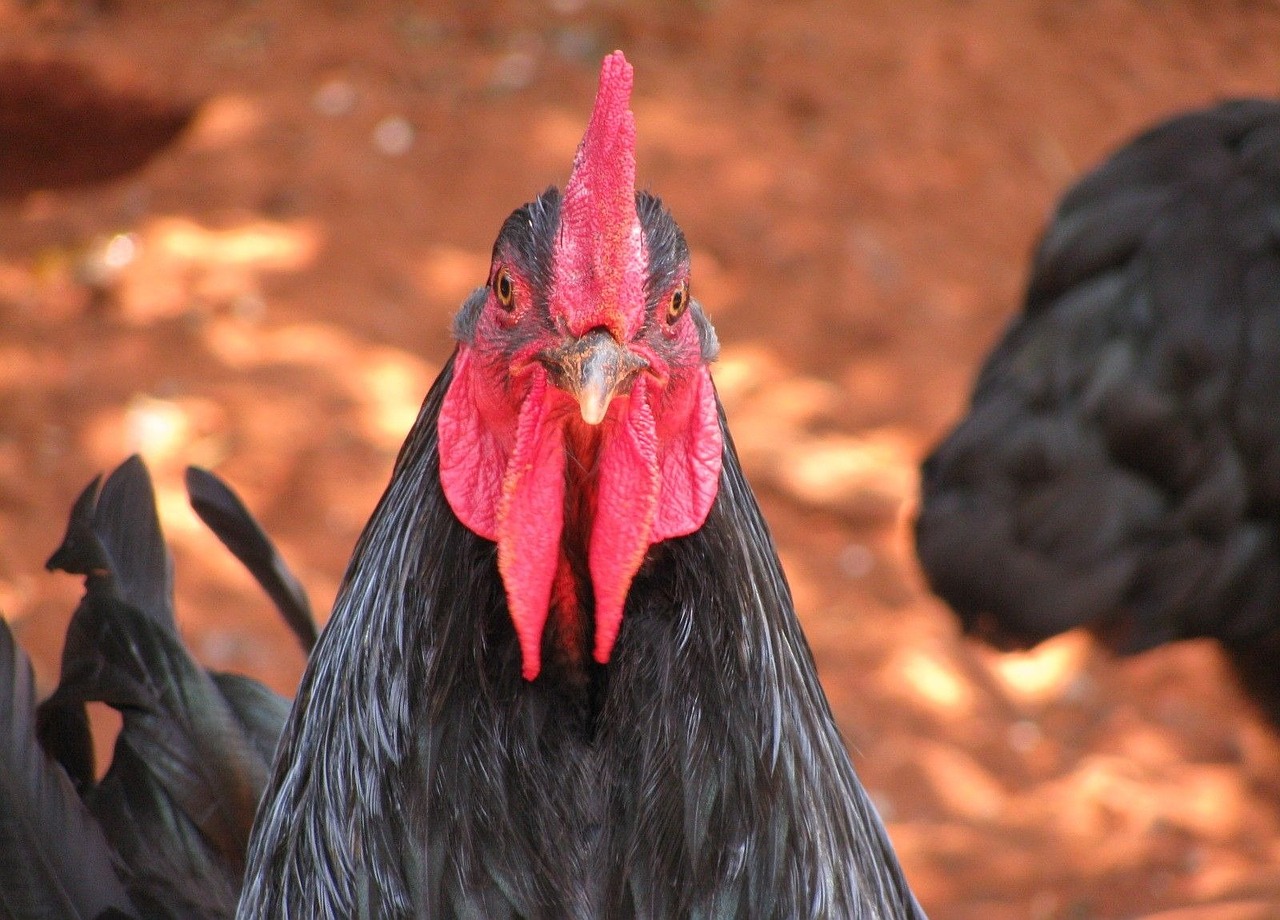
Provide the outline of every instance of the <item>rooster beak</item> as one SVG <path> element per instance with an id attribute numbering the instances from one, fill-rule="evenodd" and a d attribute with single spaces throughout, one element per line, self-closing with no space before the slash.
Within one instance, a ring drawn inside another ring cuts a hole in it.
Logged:
<path id="1" fill-rule="evenodd" d="M 578 400 L 583 421 L 590 425 L 597 425 L 604 419 L 611 401 L 618 393 L 626 391 L 635 376 L 649 366 L 647 361 L 619 343 L 608 330 L 597 327 L 578 339 L 572 339 L 557 347 L 544 351 L 539 357 L 547 369 L 552 383 Z"/>

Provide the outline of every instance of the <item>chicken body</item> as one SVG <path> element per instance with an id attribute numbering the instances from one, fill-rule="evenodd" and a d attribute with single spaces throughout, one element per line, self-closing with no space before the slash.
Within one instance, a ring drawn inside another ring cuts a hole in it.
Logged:
<path id="1" fill-rule="evenodd" d="M 59 686 L 36 710 L 29 663 L 0 620 L 0 917 L 118 920 L 216 920 L 231 917 L 239 894 L 250 827 L 289 703 L 252 679 L 200 668 L 182 642 L 174 620 L 171 564 L 159 526 L 150 477 L 137 457 L 123 463 L 100 487 L 97 479 L 77 499 L 63 543 L 48 565 L 85 576 L 87 590 L 68 628 Z M 236 496 L 211 474 L 192 468 L 187 477 L 193 504 L 277 601 L 305 645 L 315 636 L 309 606 L 302 590 Z M 123 722 L 108 770 L 97 779 L 85 703 L 102 701 L 121 711 Z"/>
<path id="2" fill-rule="evenodd" d="M 447 369 L 429 395 L 383 499 L 356 550 L 348 580 L 302 684 L 279 757 L 278 771 L 258 822 L 240 916 L 561 918 L 792 917 L 917 917 L 918 913 L 882 826 L 853 772 L 817 680 L 771 540 L 727 439 L 720 495 L 700 531 L 662 545 L 646 560 L 628 599 L 624 630 L 609 666 L 594 666 L 586 682 L 548 674 L 531 684 L 521 677 L 519 647 L 510 625 L 493 546 L 460 526 L 439 489 L 433 422 L 450 375 Z"/>
<path id="3" fill-rule="evenodd" d="M 1120 651 L 1132 652 L 1186 637 L 1219 638 L 1264 696 L 1280 690 L 1275 663 L 1280 641 L 1280 103 L 1239 100 L 1175 118 L 1126 146 L 1066 194 L 1037 251 L 1024 308 L 982 368 L 968 414 L 926 460 L 916 543 L 931 585 L 958 612 L 966 628 L 1003 645 L 1027 646 L 1075 626 L 1090 625 Z"/>
<path id="4" fill-rule="evenodd" d="M 681 233 L 657 200 L 622 184 L 580 182 L 587 170 L 611 167 L 630 153 L 614 80 L 631 79 L 617 54 L 607 62 L 594 120 L 621 134 L 588 132 L 566 192 L 550 191 L 508 218 L 498 239 L 489 283 L 465 303 L 455 325 L 460 347 L 433 386 L 397 461 L 389 486 L 358 544 L 333 613 L 303 679 L 257 822 L 239 917 L 394 918 L 913 918 L 922 916 L 834 725 L 766 525 L 742 474 L 705 368 L 717 347 L 709 322 L 687 297 L 688 252 Z M 597 299 L 558 306 L 557 298 L 599 276 L 616 283 Z M 493 472 L 442 471 L 442 456 L 482 466 L 492 454 L 500 459 Z M 457 432 L 465 433 L 471 454 L 458 454 Z M 600 231 L 577 237 L 576 221 Z"/>

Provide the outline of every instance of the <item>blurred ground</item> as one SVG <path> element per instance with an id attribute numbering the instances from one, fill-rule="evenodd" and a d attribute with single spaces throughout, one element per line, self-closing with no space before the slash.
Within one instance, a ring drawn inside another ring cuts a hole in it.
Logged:
<path id="1" fill-rule="evenodd" d="M 776 532 L 833 705 L 921 899 L 935 920 L 1131 918 L 1238 920 L 1280 916 L 1280 744 L 1239 695 L 1214 648 L 1192 643 L 1117 663 L 1071 635 L 1029 655 L 1000 657 L 961 640 L 946 609 L 925 591 L 908 542 L 918 460 L 962 409 L 972 373 L 1017 303 L 1028 252 L 1057 194 L 1108 150 L 1154 119 L 1228 95 L 1275 94 L 1280 73 L 1280 3 L 936 0 L 863 2 L 473 2 L 0 0 L 0 608 L 33 654 L 44 687 L 53 681 L 63 628 L 79 594 L 76 579 L 42 573 L 74 496 L 90 477 L 139 449 L 154 466 L 177 563 L 180 619 L 186 636 L 207 664 L 251 673 L 290 693 L 303 659 L 247 578 L 186 511 L 179 474 L 189 461 L 213 466 L 243 492 L 325 610 L 420 398 L 449 350 L 448 316 L 485 274 L 491 240 L 506 213 L 551 182 L 563 182 L 590 106 L 600 55 L 621 46 L 636 66 L 641 181 L 664 195 L 694 247 L 695 292 L 713 315 L 726 348 L 716 373 L 745 462 Z"/>

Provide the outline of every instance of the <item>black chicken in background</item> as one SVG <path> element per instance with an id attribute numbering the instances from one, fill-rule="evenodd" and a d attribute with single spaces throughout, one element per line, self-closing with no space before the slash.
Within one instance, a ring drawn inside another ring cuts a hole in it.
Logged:
<path id="1" fill-rule="evenodd" d="M 1228 102 L 1176 118 L 1139 136 L 1075 186 L 1062 201 L 1036 253 L 1024 308 L 980 371 L 968 414 L 925 461 L 916 545 L 931 587 L 957 611 L 966 630 L 1002 646 L 1024 647 L 1085 624 L 1123 654 L 1198 635 L 1220 639 L 1249 690 L 1280 724 L 1280 103 L 1248 100 Z"/>
<path id="2" fill-rule="evenodd" d="M 356 547 L 331 618 L 304 675 L 255 828 L 238 917 L 590 920 L 639 918 L 921 918 L 873 804 L 854 773 L 816 674 L 770 534 L 738 463 L 707 368 L 718 347 L 709 321 L 689 295 L 689 253 L 682 232 L 656 197 L 635 189 L 635 126 L 629 108 L 632 67 L 617 53 L 606 58 L 594 112 L 564 191 L 552 188 L 508 217 L 497 238 L 488 282 L 467 299 L 454 323 L 459 346 L 428 394 L 380 503 Z"/>
<path id="3" fill-rule="evenodd" d="M 95 478 L 75 502 L 64 540 L 47 566 L 85 576 L 85 594 L 67 629 L 60 681 L 54 693 L 35 710 L 30 664 L 0 619 L 0 814 L 0 916 L 12 918 L 161 918 L 209 920 L 231 916 L 239 893 L 251 823 L 289 703 L 251 678 L 202 669 L 184 646 L 174 620 L 171 561 L 159 526 L 151 480 L 141 460 L 134 456 L 102 482 Z M 276 602 L 306 650 L 315 640 L 315 628 L 305 593 L 236 496 L 212 474 L 192 467 L 186 476 L 193 507 Z M 124 717 L 109 767 L 98 781 L 85 703 L 108 703 Z"/>

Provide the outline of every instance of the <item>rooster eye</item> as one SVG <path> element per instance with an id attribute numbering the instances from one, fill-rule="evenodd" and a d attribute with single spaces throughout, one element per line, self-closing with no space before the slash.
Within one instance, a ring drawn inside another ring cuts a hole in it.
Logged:
<path id="1" fill-rule="evenodd" d="M 672 295 L 667 307 L 666 316 L 666 320 L 668 324 L 674 324 L 683 314 L 687 308 L 689 299 L 687 284 L 685 284 L 675 290 Z"/>
<path id="2" fill-rule="evenodd" d="M 494 281 L 493 288 L 500 304 L 506 311 L 512 309 L 513 303 L 513 286 L 509 275 L 506 269 L 502 267 L 499 271 Z"/>

